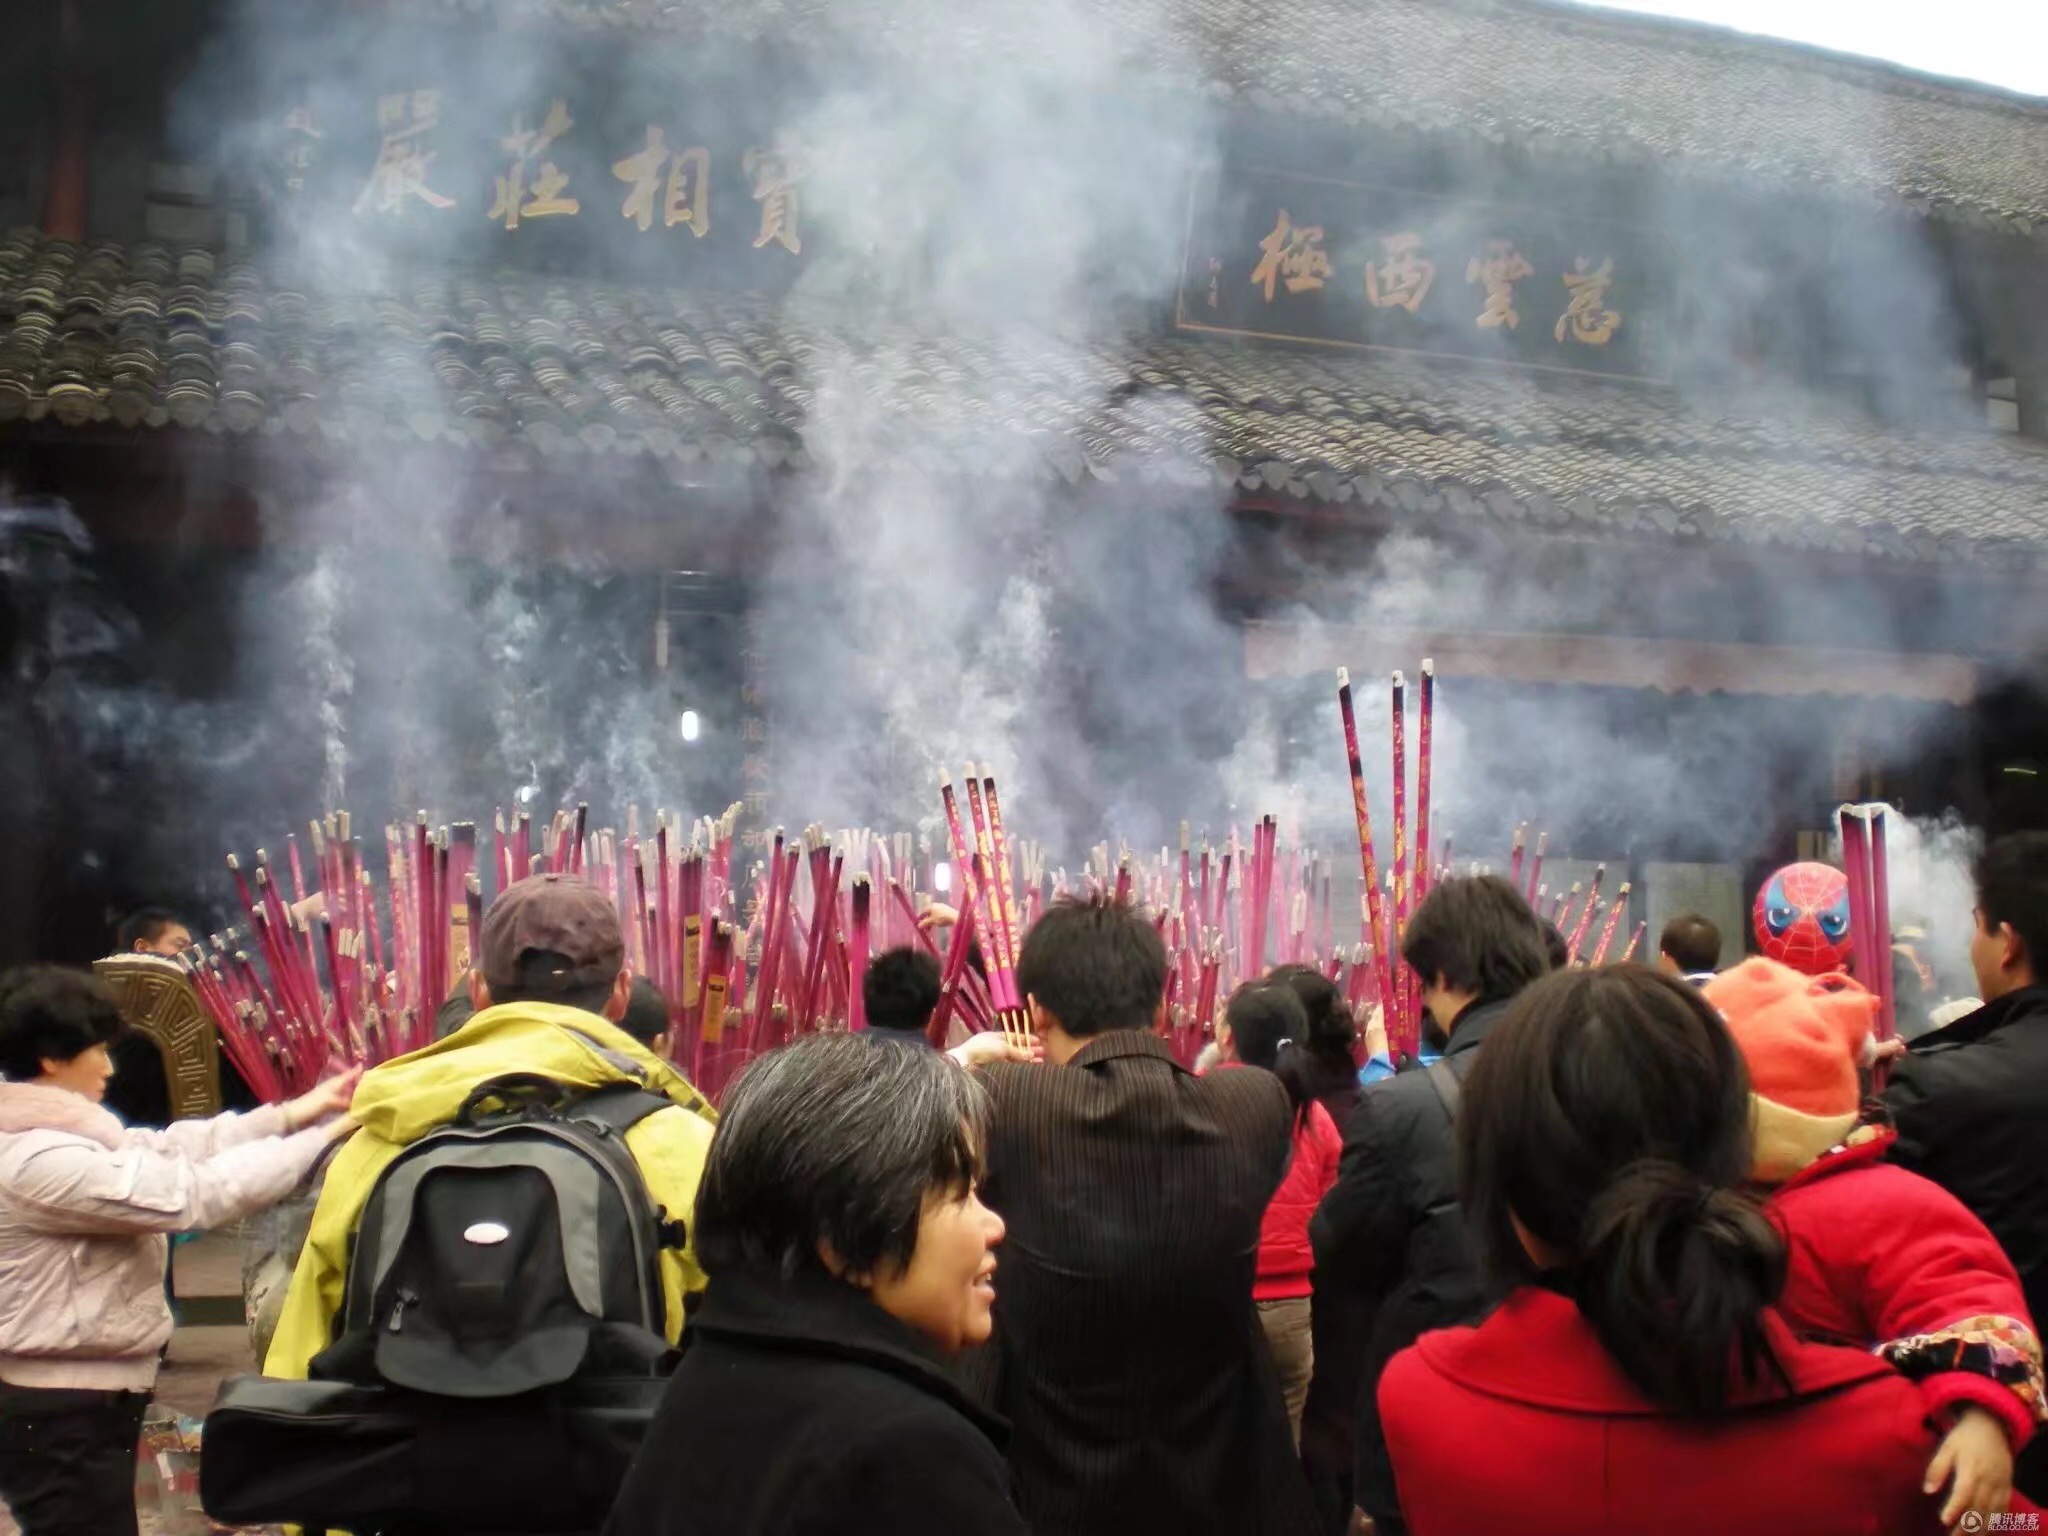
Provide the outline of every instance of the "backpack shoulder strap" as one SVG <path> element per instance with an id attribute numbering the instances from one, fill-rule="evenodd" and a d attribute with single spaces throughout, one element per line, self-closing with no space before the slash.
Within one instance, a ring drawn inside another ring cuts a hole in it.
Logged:
<path id="1" fill-rule="evenodd" d="M 1426 1076 L 1449 1122 L 1455 1125 L 1461 1094 L 1461 1087 L 1458 1079 L 1445 1058 L 1440 1057 L 1426 1068 Z"/>
<path id="2" fill-rule="evenodd" d="M 566 1119 L 594 1124 L 619 1137 L 651 1115 L 675 1104 L 669 1098 L 633 1083 L 624 1083 L 596 1089 L 576 1099 L 564 1113 Z"/>
<path id="3" fill-rule="evenodd" d="M 663 1095 L 627 1082 L 598 1089 L 583 1096 L 563 1114 L 566 1121 L 587 1124 L 618 1140 L 618 1157 L 631 1166 L 644 1192 L 645 1178 L 622 1139 L 632 1127 L 664 1109 L 682 1107 Z M 671 1217 L 665 1207 L 653 1207 L 654 1227 L 661 1247 L 680 1250 L 687 1245 L 688 1230 L 685 1220 Z"/>

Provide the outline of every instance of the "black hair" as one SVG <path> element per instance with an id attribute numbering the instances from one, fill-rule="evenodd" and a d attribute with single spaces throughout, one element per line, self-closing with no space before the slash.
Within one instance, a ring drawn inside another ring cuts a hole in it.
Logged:
<path id="1" fill-rule="evenodd" d="M 1230 1029 L 1233 1055 L 1243 1064 L 1273 1072 L 1286 1090 L 1298 1124 L 1305 1119 L 1316 1097 L 1307 1067 L 1306 1039 L 1309 1027 L 1307 1014 L 1293 988 L 1284 984 L 1252 983 L 1236 989 L 1226 1004 L 1224 1018 Z"/>
<path id="2" fill-rule="evenodd" d="M 2035 980 L 2048 980 L 2048 832 L 2026 832 L 2005 836 L 1990 843 L 1979 858 L 1974 872 L 1977 906 L 1986 931 L 1996 934 L 2002 925 L 2010 925 L 2020 942 Z"/>
<path id="3" fill-rule="evenodd" d="M 1083 1038 L 1118 1029 L 1150 1029 L 1163 999 L 1168 967 L 1165 946 L 1156 926 L 1135 906 L 1107 895 L 1062 898 L 1049 908 L 1025 937 L 1016 971 L 1020 991 L 1051 1013 L 1068 1035 Z"/>
<path id="4" fill-rule="evenodd" d="M 13 1081 L 30 1081 L 42 1075 L 44 1062 L 67 1063 L 96 1046 L 108 1044 L 123 1033 L 124 1023 L 112 992 L 102 981 L 87 973 L 51 965 L 34 964 L 17 967 L 0 976 L 0 1076 Z"/>
<path id="5" fill-rule="evenodd" d="M 1569 944 L 1562 932 L 1555 923 L 1538 915 L 1536 920 L 1539 924 L 1546 956 L 1552 971 L 1564 969 L 1570 965 L 1571 959 Z"/>
<path id="6" fill-rule="evenodd" d="M 435 1016 L 434 1037 L 437 1041 L 449 1037 L 469 1022 L 475 1011 L 469 988 L 466 982 L 457 986 L 438 1008 Z"/>
<path id="7" fill-rule="evenodd" d="M 169 926 L 182 926 L 182 919 L 169 909 L 158 906 L 145 906 L 132 912 L 119 924 L 116 934 L 116 951 L 122 953 L 133 952 L 137 945 L 154 943 Z"/>
<path id="8" fill-rule="evenodd" d="M 695 1251 L 709 1276 L 747 1264 L 771 1266 L 785 1276 L 826 1270 L 819 1245 L 827 1245 L 846 1271 L 862 1275 L 910 1262 L 927 1198 L 965 1195 L 980 1176 L 988 1097 L 980 1079 L 939 1053 L 905 1042 L 836 1033 L 810 1037 L 756 1059 L 741 1072 L 724 1101 L 698 1195 L 695 1216 Z"/>
<path id="9" fill-rule="evenodd" d="M 1469 993 L 1486 1002 L 1509 999 L 1553 968 L 1539 921 L 1519 891 L 1499 876 L 1482 875 L 1449 878 L 1434 886 L 1410 919 L 1401 942 L 1401 956 L 1427 985 L 1440 976 L 1450 990 Z"/>
<path id="10" fill-rule="evenodd" d="M 651 1047 L 657 1038 L 672 1028 L 672 1019 L 669 1001 L 658 985 L 646 976 L 634 976 L 626 1008 L 617 1026 L 643 1045 Z"/>
<path id="11" fill-rule="evenodd" d="M 552 1004 L 602 1014 L 616 984 L 616 977 L 597 983 L 576 984 L 572 979 L 578 969 L 577 963 L 561 953 L 540 949 L 528 949 L 519 955 L 515 982 L 506 987 L 488 986 L 492 1005 L 524 1002 Z"/>
<path id="12" fill-rule="evenodd" d="M 1747 1189 L 1752 1157 L 1750 1082 L 1731 1035 L 1697 989 L 1635 963 L 1554 973 L 1522 992 L 1493 1031 L 1466 1079 L 1456 1127 L 1460 1194 L 1490 1273 L 1508 1287 L 1543 1280 L 1571 1296 L 1621 1370 L 1652 1402 L 1683 1415 L 1711 1415 L 1728 1402 L 1737 1369 L 1746 1380 L 1780 1370 L 1763 1337 L 1762 1318 L 1786 1278 L 1786 1244 Z M 1517 1220 L 1561 1265 L 1544 1278 L 1514 1229 Z"/>
<path id="13" fill-rule="evenodd" d="M 1697 975 L 1718 970 L 1722 949 L 1722 937 L 1718 926 L 1710 919 L 1699 913 L 1685 913 L 1674 917 L 1664 926 L 1659 939 L 1659 952 L 1668 957 L 1687 975 Z"/>
<path id="14" fill-rule="evenodd" d="M 886 950 L 873 958 L 865 974 L 862 991 L 867 1027 L 923 1036 L 940 999 L 942 977 L 938 963 L 922 950 L 907 946 Z"/>
<path id="15" fill-rule="evenodd" d="M 1302 1006 L 1307 1021 L 1307 1039 L 1297 1042 L 1313 1055 L 1341 1065 L 1346 1071 L 1356 1074 L 1355 1050 L 1359 1032 L 1356 1021 L 1338 985 L 1324 972 L 1307 964 L 1277 966 L 1266 975 L 1266 983 L 1290 988 Z"/>

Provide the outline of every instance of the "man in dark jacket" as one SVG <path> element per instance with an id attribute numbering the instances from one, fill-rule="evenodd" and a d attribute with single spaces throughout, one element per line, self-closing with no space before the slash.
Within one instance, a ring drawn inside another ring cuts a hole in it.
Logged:
<path id="1" fill-rule="evenodd" d="M 1989 1227 L 2011 1258 L 2036 1321 L 2048 1315 L 2048 833 L 2026 833 L 1999 839 L 1984 852 L 1975 871 L 1977 910 L 1971 957 L 1984 1007 L 1913 1041 L 1908 1054 L 1895 1066 L 1884 1096 L 1899 1134 L 1891 1157 L 1947 1188 Z M 2014 1478 L 2021 1491 L 2037 1501 L 2048 1499 L 2048 1437 L 2036 1436 L 2019 1459 Z"/>
<path id="2" fill-rule="evenodd" d="M 1277 1379 L 1251 1302 L 1261 1219 L 1289 1158 L 1292 1118 L 1286 1092 L 1270 1073 L 1243 1070 L 1198 1079 L 1181 1067 L 1154 1031 L 1163 1016 L 1167 958 L 1156 927 L 1134 908 L 1099 899 L 1057 904 L 1027 935 L 1017 971 L 1047 1064 L 998 1064 L 986 1070 L 993 1101 L 982 1197 L 1007 1223 L 986 1391 L 1012 1426 L 1010 1454 L 1024 1514 L 1039 1536 L 1305 1536 L 1315 1526 Z"/>
<path id="3" fill-rule="evenodd" d="M 1318 1286 L 1347 1286 L 1377 1308 L 1360 1383 L 1354 1496 L 1384 1534 L 1404 1531 L 1376 1409 L 1378 1378 L 1389 1358 L 1428 1330 L 1470 1320 L 1484 1302 L 1476 1257 L 1458 1204 L 1451 1129 L 1458 1089 L 1487 1034 L 1517 994 L 1550 970 L 1541 923 L 1512 885 L 1496 876 L 1448 879 L 1433 889 L 1407 925 L 1402 958 L 1420 977 L 1423 1006 L 1449 1040 L 1444 1056 L 1427 1070 L 1408 1072 L 1368 1085 L 1347 1123 L 1338 1181 L 1324 1200 L 1311 1226 Z"/>

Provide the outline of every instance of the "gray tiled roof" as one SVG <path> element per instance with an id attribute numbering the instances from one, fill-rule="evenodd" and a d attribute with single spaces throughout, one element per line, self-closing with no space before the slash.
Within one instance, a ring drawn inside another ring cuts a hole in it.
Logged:
<path id="1" fill-rule="evenodd" d="M 1877 198 L 2030 233 L 2048 218 L 2048 103 L 1933 80 L 1800 47 L 1692 25 L 1527 0 L 1127 0 L 1105 13 L 1125 38 L 1171 36 L 1184 40 L 1186 81 L 1267 110 L 1492 142 L 1579 161 L 1676 162 L 1707 176 Z M 881 0 L 391 0 L 398 11 L 487 17 L 504 25 L 535 21 L 581 29 L 787 37 L 826 48 L 865 43 L 909 47 L 919 10 Z M 954 20 L 1006 51 L 1049 48 L 1059 29 L 1033 25 L 1029 6 L 958 6 Z"/>
<path id="2" fill-rule="evenodd" d="M 1202 493 L 1373 506 L 1401 518 L 1476 518 L 1564 536 L 1639 535 L 1851 550 L 1916 561 L 2048 560 L 2048 446 L 1984 430 L 1902 432 L 1801 396 L 1742 395 L 1739 410 L 1683 401 L 1668 390 L 1567 376 L 1535 378 L 1494 368 L 1152 335 L 1074 343 L 1036 333 L 972 337 L 873 332 L 805 303 L 500 275 L 425 278 L 392 295 L 342 301 L 281 289 L 255 265 L 151 246 L 75 248 L 25 232 L 0 240 L 0 430 L 27 419 L 69 428 L 172 428 L 352 449 L 432 441 L 569 462 L 586 455 L 639 457 L 686 480 L 708 461 L 752 473 L 830 460 L 848 430 L 847 406 L 827 415 L 818 395 L 857 402 L 859 441 L 867 460 L 973 473 L 1165 481 Z"/>

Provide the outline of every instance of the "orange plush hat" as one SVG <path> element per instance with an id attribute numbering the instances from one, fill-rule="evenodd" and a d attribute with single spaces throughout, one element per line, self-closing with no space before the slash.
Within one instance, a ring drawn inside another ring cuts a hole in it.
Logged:
<path id="1" fill-rule="evenodd" d="M 1765 1183 L 1779 1183 L 1846 1139 L 1857 1123 L 1861 1099 L 1858 1071 L 1880 1003 L 1850 977 L 1838 973 L 1813 978 L 1768 959 L 1754 958 L 1715 977 L 1703 989 L 1704 998 L 1722 1014 L 1746 1062 L 1751 1079 L 1755 1142 L 1754 1177 Z"/>

